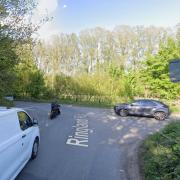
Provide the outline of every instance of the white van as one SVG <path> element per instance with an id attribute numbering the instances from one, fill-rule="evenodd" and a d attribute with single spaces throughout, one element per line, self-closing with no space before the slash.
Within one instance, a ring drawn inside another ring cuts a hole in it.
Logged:
<path id="1" fill-rule="evenodd" d="M 13 180 L 20 172 L 27 162 L 31 159 L 32 159 L 36 158 L 38 151 L 39 144 L 40 138 L 39 130 L 37 121 L 33 120 L 23 109 L 15 108 L 8 109 L 6 108 L 0 108 L 0 180 Z"/>

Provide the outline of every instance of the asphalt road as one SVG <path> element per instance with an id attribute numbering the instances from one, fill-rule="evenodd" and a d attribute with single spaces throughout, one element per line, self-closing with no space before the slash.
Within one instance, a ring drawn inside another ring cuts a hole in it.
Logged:
<path id="1" fill-rule="evenodd" d="M 48 120 L 48 113 L 50 109 L 50 104 L 44 103 L 34 103 L 16 102 L 16 107 L 22 107 L 29 112 L 32 117 L 38 119 L 40 128 L 41 138 L 41 142 L 37 159 L 29 162 L 22 171 L 17 178 L 17 180 L 129 180 L 127 179 L 139 180 L 137 161 L 137 147 L 143 138 L 163 127 L 168 121 L 161 122 L 157 121 L 152 118 L 127 117 L 123 118 L 116 115 L 112 110 L 108 109 L 90 108 L 78 107 L 67 105 L 62 105 L 62 114 L 53 120 Z"/>

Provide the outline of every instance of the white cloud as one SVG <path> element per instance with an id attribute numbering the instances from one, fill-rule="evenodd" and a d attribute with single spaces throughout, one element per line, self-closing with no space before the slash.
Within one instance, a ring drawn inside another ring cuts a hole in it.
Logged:
<path id="1" fill-rule="evenodd" d="M 49 22 L 45 23 L 37 32 L 39 37 L 43 39 L 48 39 L 48 37 L 54 34 L 57 34 L 59 31 L 54 21 L 55 16 L 54 18 L 53 16 L 55 12 L 58 7 L 58 0 L 38 0 L 38 4 L 35 10 L 34 15 L 32 19 L 34 23 L 36 23 L 44 17 L 48 16 L 49 17 L 53 17 L 53 19 Z"/>
<path id="2" fill-rule="evenodd" d="M 43 13 L 44 12 L 48 11 L 49 14 L 55 11 L 58 6 L 58 1 L 56 0 L 39 0 L 37 8 L 38 11 Z"/>

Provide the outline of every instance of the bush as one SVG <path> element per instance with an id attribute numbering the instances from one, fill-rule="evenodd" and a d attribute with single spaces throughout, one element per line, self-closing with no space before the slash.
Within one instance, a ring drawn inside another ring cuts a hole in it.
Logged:
<path id="1" fill-rule="evenodd" d="M 180 122 L 173 122 L 168 125 L 162 131 L 155 134 L 146 139 L 140 149 L 141 170 L 145 180 L 179 180 L 180 178 Z"/>

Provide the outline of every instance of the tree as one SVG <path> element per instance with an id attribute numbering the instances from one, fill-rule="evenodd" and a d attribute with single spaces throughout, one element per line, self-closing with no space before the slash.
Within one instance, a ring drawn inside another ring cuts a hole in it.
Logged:
<path id="1" fill-rule="evenodd" d="M 169 38 L 167 44 L 168 45 L 161 45 L 160 49 L 157 55 L 152 56 L 150 54 L 145 62 L 145 67 L 142 73 L 145 86 L 151 91 L 151 96 L 162 98 L 171 99 L 175 99 L 179 96 L 180 92 L 180 86 L 179 84 L 175 84 L 170 81 L 169 74 L 169 61 L 175 58 L 179 58 L 180 56 L 180 47 L 174 40 Z"/>
<path id="2" fill-rule="evenodd" d="M 30 39 L 32 34 L 38 29 L 39 25 L 40 24 L 33 24 L 31 20 L 32 19 L 33 11 L 36 5 L 36 1 L 34 0 L 31 1 L 27 0 L 1 0 L 0 7 L 0 99 L 5 94 L 13 93 L 14 88 L 17 90 L 18 88 L 14 86 L 16 81 L 16 75 L 18 76 L 20 74 L 16 74 L 16 72 L 14 67 L 19 63 L 23 63 L 25 62 L 20 62 L 21 58 L 19 52 L 17 52 L 18 47 L 23 46 L 26 42 L 26 44 L 31 43 Z M 24 72 L 23 70 L 22 74 L 25 73 L 26 71 Z M 22 49 L 19 51 L 23 51 L 23 47 Z M 19 89 L 20 90 L 21 85 Z"/>
<path id="3" fill-rule="evenodd" d="M 42 94 L 42 90 L 43 90 L 45 86 L 44 81 L 44 76 L 42 72 L 38 69 L 36 64 L 35 63 L 34 55 L 32 49 L 33 44 L 29 40 L 29 43 L 21 44 L 19 44 L 16 48 L 16 54 L 17 54 L 19 58 L 19 62 L 15 67 L 16 75 L 15 88 L 15 92 L 17 96 L 22 97 L 34 97 L 34 98 L 38 97 Z"/>
<path id="4" fill-rule="evenodd" d="M 30 38 L 32 34 L 33 33 L 38 29 L 39 25 L 39 24 L 34 25 L 32 21 L 31 21 L 33 13 L 33 11 L 36 6 L 36 1 L 34 0 L 31 1 L 27 0 L 1 0 L 0 9 L 0 32 L 1 36 L 5 36 L 16 40 L 25 40 Z"/>
<path id="5" fill-rule="evenodd" d="M 108 96 L 115 101 L 116 96 L 125 100 L 131 99 L 136 96 L 157 97 L 172 98 L 172 96 L 176 96 L 178 91 L 176 86 L 167 85 L 167 88 L 171 88 L 174 93 L 166 92 L 166 84 L 170 83 L 168 79 L 167 64 L 166 50 L 168 37 L 175 37 L 172 30 L 164 28 L 149 26 L 151 27 L 135 26 L 118 26 L 112 32 L 102 28 L 89 29 L 82 31 L 79 35 L 73 34 L 60 34 L 52 37 L 51 42 L 52 43 L 40 42 L 35 50 L 36 60 L 39 68 L 46 74 L 47 80 L 46 82 L 57 95 L 61 95 L 58 93 L 71 94 L 86 94 L 92 96 L 97 95 Z M 179 51 L 177 43 L 176 45 L 171 48 L 173 52 L 168 52 L 173 58 L 179 56 L 172 55 L 175 51 Z M 153 71 L 158 72 L 158 78 L 155 77 Z M 166 63 L 166 67 L 164 67 L 164 62 Z"/>
<path id="6" fill-rule="evenodd" d="M 1 36 L 0 41 L 0 98 L 5 94 L 12 94 L 13 87 L 13 83 L 15 79 L 14 65 L 17 63 L 18 59 L 18 58 L 14 50 L 14 45 L 12 42 L 12 40 L 6 37 L 2 38 Z"/>
<path id="7" fill-rule="evenodd" d="M 43 93 L 44 93 L 43 91 L 45 90 L 45 86 L 43 74 L 40 70 L 36 70 L 35 72 L 30 72 L 29 77 L 29 82 L 27 86 L 27 93 L 31 96 L 29 97 L 38 98 L 43 97 Z"/>

